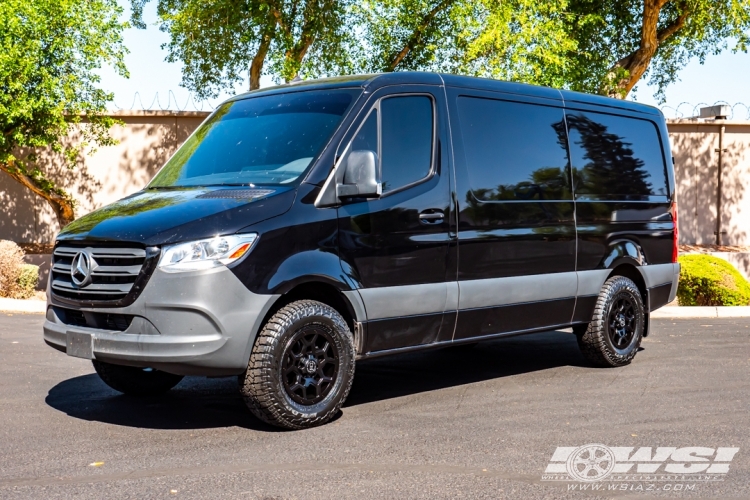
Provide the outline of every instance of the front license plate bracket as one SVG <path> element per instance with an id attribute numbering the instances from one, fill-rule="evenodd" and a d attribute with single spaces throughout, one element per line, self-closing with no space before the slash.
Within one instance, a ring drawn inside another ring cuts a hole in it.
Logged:
<path id="1" fill-rule="evenodd" d="M 70 356 L 86 359 L 94 359 L 93 350 L 93 337 L 91 334 L 82 332 L 68 331 L 66 335 L 67 336 L 66 349 L 66 353 Z"/>

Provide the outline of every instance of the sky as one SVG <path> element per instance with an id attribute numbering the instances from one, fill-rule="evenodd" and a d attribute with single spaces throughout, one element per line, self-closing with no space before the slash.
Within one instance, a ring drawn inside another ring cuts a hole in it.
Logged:
<path id="1" fill-rule="evenodd" d="M 130 73 L 129 79 L 119 76 L 110 68 L 105 67 L 100 70 L 102 88 L 116 94 L 111 109 L 166 109 L 211 110 L 223 100 L 247 89 L 247 81 L 216 99 L 201 103 L 194 102 L 189 91 L 180 86 L 182 64 L 165 62 L 167 51 L 160 47 L 170 39 L 167 34 L 159 31 L 156 25 L 156 1 L 151 1 L 144 7 L 144 20 L 148 26 L 146 30 L 131 28 L 124 33 L 124 42 L 130 52 L 126 57 L 125 61 Z M 666 89 L 666 103 L 660 104 L 653 97 L 655 89 L 642 82 L 628 98 L 662 108 L 667 117 L 692 116 L 697 105 L 712 105 L 716 103 L 741 104 L 734 107 L 735 119 L 750 119 L 750 87 L 750 54 L 725 52 L 719 55 L 708 57 L 702 66 L 696 59 L 689 63 L 679 74 L 679 80 Z M 130 13 L 130 0 L 119 0 L 127 18 Z M 262 86 L 273 85 L 272 79 L 266 76 L 261 79 Z"/>

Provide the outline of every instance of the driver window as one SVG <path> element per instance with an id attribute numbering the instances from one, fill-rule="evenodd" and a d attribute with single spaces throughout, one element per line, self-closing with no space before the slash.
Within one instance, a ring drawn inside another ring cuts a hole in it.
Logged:
<path id="1" fill-rule="evenodd" d="M 370 150 L 375 153 L 382 190 L 385 193 L 419 181 L 427 177 L 431 170 L 433 142 L 433 108 L 431 98 L 421 95 L 416 96 L 396 96 L 382 99 L 373 109 L 350 143 L 349 152 Z"/>
<path id="2" fill-rule="evenodd" d="M 413 96 L 400 96 L 383 99 L 380 104 L 381 120 L 381 176 L 383 193 L 391 191 L 422 180 L 430 174 L 432 162 L 433 136 L 433 107 L 431 98 L 423 94 Z"/>

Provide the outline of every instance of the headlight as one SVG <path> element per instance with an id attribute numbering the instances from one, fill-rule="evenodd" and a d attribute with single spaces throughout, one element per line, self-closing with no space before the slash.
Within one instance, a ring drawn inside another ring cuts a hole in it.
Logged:
<path id="1" fill-rule="evenodd" d="M 202 240 L 177 244 L 164 247 L 158 266 L 162 270 L 169 272 L 181 272 L 207 269 L 229 264 L 238 260 L 248 252 L 257 238 L 257 234 L 251 232 L 250 234 L 223 236 Z"/>

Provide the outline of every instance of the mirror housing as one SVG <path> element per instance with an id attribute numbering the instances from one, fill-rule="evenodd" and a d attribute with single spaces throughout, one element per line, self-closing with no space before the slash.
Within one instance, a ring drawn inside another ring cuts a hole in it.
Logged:
<path id="1" fill-rule="evenodd" d="M 337 197 L 342 198 L 360 197 L 367 198 L 378 198 L 382 193 L 382 186 L 377 180 L 377 156 L 375 152 L 368 150 L 360 150 L 358 151 L 350 151 L 346 159 L 346 161 L 343 179 L 343 183 L 336 185 Z"/>

